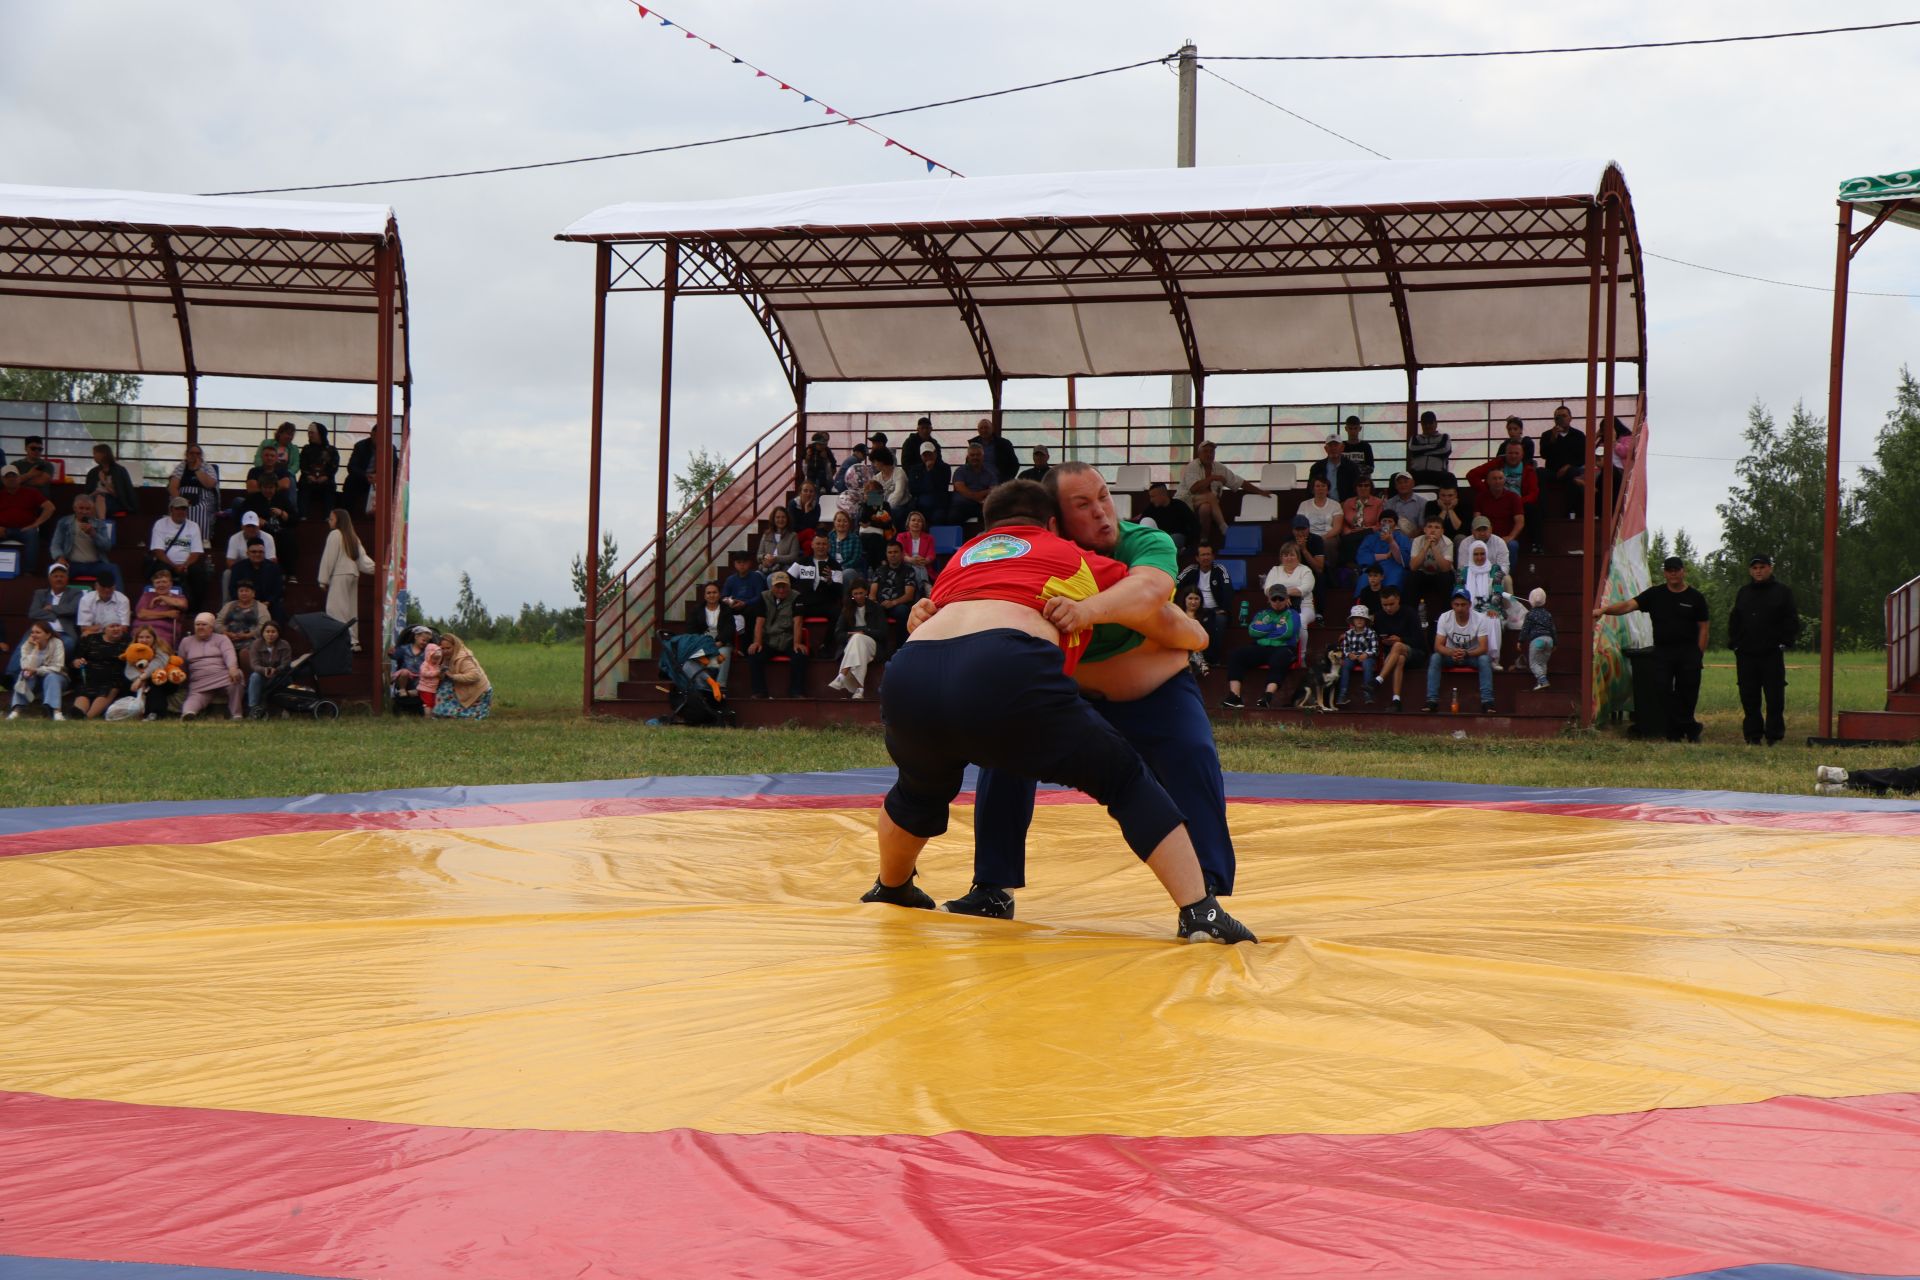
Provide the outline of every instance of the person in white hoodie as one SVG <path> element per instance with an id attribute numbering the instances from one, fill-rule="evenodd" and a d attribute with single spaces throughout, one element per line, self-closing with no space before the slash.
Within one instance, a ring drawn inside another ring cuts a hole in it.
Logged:
<path id="1" fill-rule="evenodd" d="M 66 683 L 64 645 L 46 622 L 35 620 L 20 648 L 20 670 L 15 682 L 7 720 L 18 720 L 22 709 L 31 703 L 36 692 L 51 710 L 53 720 L 65 720 L 62 708 Z"/>
<path id="2" fill-rule="evenodd" d="M 353 651 L 358 652 L 361 647 L 357 622 L 359 609 L 358 584 L 360 576 L 374 571 L 375 565 L 362 546 L 354 530 L 350 516 L 344 508 L 336 507 L 328 515 L 330 529 L 323 549 L 319 570 L 319 580 L 327 585 L 325 612 L 331 617 L 348 625 Z"/>

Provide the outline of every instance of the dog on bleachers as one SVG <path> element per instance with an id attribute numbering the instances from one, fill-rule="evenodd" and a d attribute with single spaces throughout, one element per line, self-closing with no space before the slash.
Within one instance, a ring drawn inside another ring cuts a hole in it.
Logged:
<path id="1" fill-rule="evenodd" d="M 1292 706 L 1297 709 L 1325 712 L 1337 710 L 1337 691 L 1340 672 L 1341 655 L 1337 645 L 1329 645 L 1303 672 L 1300 686 Z"/>

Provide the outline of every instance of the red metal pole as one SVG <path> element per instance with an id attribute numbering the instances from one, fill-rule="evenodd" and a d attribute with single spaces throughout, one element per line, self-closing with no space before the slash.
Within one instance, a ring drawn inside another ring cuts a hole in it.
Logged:
<path id="1" fill-rule="evenodd" d="M 671 475 L 670 447 L 671 395 L 674 318 L 680 254 L 678 242 L 668 241 L 665 251 L 665 280 L 662 292 L 663 300 L 662 347 L 659 390 L 659 433 L 654 590 L 654 627 L 658 628 L 666 617 L 668 538 L 668 506 Z"/>
<path id="2" fill-rule="evenodd" d="M 1820 736 L 1831 739 L 1834 735 L 1834 707 L 1833 703 L 1837 542 L 1840 495 L 1839 480 L 1844 355 L 1852 239 L 1852 206 L 1844 201 L 1838 202 L 1836 259 L 1830 356 L 1825 499 L 1822 552 L 1820 689 L 1819 698 Z"/>
<path id="3" fill-rule="evenodd" d="M 385 653 L 389 622 L 385 610 L 387 580 L 392 570 L 391 558 L 394 523 L 394 463 L 392 445 L 392 407 L 397 243 L 390 237 L 376 250 L 376 284 L 377 298 L 375 466 L 375 528 L 376 560 L 374 644 L 370 646 L 372 711 L 375 716 L 385 713 L 386 679 L 379 656 Z"/>
<path id="4" fill-rule="evenodd" d="M 1584 641 L 1580 656 L 1580 724 L 1589 728 L 1594 722 L 1596 710 L 1593 688 L 1594 647 L 1598 627 L 1591 615 L 1597 601 L 1595 561 L 1594 494 L 1593 476 L 1589 474 L 1583 487 L 1582 544 L 1582 604 Z M 1586 398 L 1587 420 L 1586 438 L 1590 449 L 1595 437 L 1595 409 L 1598 390 L 1599 328 L 1599 308 L 1601 299 L 1600 210 L 1593 209 L 1588 214 L 1587 241 L 1590 266 Z"/>
<path id="5" fill-rule="evenodd" d="M 1589 488 L 1600 484 L 1601 520 L 1599 534 L 1602 553 L 1609 561 L 1613 547 L 1614 519 L 1613 448 L 1615 443 L 1613 426 L 1616 410 L 1617 299 L 1620 270 L 1619 256 L 1622 215 L 1617 198 L 1609 196 L 1606 203 L 1606 258 L 1607 262 L 1605 352 L 1605 403 L 1601 435 L 1600 476 L 1589 478 Z M 1594 572 L 1598 581 L 1598 565 Z"/>
<path id="6" fill-rule="evenodd" d="M 1193 428 L 1196 449 L 1205 438 L 1205 374 L 1191 376 Z M 1178 467 L 1173 474 L 1176 480 L 1178 475 Z"/>
<path id="7" fill-rule="evenodd" d="M 592 381 L 591 385 L 589 482 L 584 615 L 585 655 L 582 697 L 582 715 L 591 715 L 595 691 L 595 678 L 598 662 L 600 505 L 605 373 L 606 313 L 611 274 L 611 244 L 596 244 Z"/>

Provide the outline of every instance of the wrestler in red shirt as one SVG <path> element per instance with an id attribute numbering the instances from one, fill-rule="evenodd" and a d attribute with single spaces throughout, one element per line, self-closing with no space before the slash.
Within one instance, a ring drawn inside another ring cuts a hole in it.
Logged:
<path id="1" fill-rule="evenodd" d="M 932 599 L 937 608 L 969 600 L 1001 600 L 1043 611 L 1046 601 L 1057 596 L 1081 601 L 1115 585 L 1128 574 L 1126 565 L 1092 552 L 1038 525 L 1021 523 L 997 526 L 960 547 L 933 588 Z M 1064 654 L 1063 671 L 1071 676 L 1085 650 L 1091 631 L 1059 637 Z"/>

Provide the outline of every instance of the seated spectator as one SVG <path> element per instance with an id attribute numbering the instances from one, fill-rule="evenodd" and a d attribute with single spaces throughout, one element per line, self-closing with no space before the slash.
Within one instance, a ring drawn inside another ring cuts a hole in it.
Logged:
<path id="1" fill-rule="evenodd" d="M 868 485 L 876 472 L 868 458 L 865 444 L 856 444 L 853 450 L 843 462 L 835 478 L 836 508 L 857 521 L 865 505 Z"/>
<path id="2" fill-rule="evenodd" d="M 243 676 L 236 651 L 228 637 L 215 631 L 214 614 L 202 612 L 193 618 L 192 631 L 176 648 L 187 670 L 186 694 L 181 710 L 182 721 L 194 720 L 217 697 L 224 697 L 231 721 L 242 719 Z"/>
<path id="3" fill-rule="evenodd" d="M 91 452 L 94 463 L 83 478 L 82 491 L 92 496 L 102 519 L 118 519 L 132 515 L 136 510 L 136 498 L 130 472 L 116 460 L 112 446 L 103 443 L 93 445 Z"/>
<path id="4" fill-rule="evenodd" d="M 940 447 L 932 434 L 931 418 L 923 415 L 917 419 L 914 433 L 903 441 L 899 452 L 901 464 L 908 473 L 910 482 L 915 473 L 921 469 L 928 452 L 937 461 L 941 455 Z"/>
<path id="5" fill-rule="evenodd" d="M 977 442 L 968 446 L 964 464 L 952 473 L 952 495 L 949 500 L 948 519 L 950 523 L 964 525 L 979 519 L 983 504 L 988 494 L 997 482 L 991 468 L 987 465 L 983 449 Z"/>
<path id="6" fill-rule="evenodd" d="M 1440 688 L 1445 670 L 1450 667 L 1470 667 L 1476 670 L 1482 712 L 1491 714 L 1494 709 L 1493 691 L 1492 636 L 1497 623 L 1483 613 L 1476 611 L 1467 590 L 1458 589 L 1453 593 L 1450 609 L 1444 612 L 1436 623 L 1433 652 L 1429 660 L 1425 712 L 1432 713 L 1439 709 Z"/>
<path id="7" fill-rule="evenodd" d="M 1258 494 L 1267 491 L 1217 461 L 1217 443 L 1204 440 L 1197 448 L 1195 456 L 1184 469 L 1178 484 L 1179 497 L 1190 506 L 1196 519 L 1199 537 L 1210 537 L 1216 541 L 1224 541 L 1229 530 L 1221 500 L 1223 492 L 1245 490 Z"/>
<path id="8" fill-rule="evenodd" d="M 262 528 L 275 536 L 280 558 L 292 582 L 298 582 L 294 572 L 297 561 L 294 528 L 299 518 L 291 472 L 279 460 L 279 452 L 269 445 L 264 452 L 267 462 L 247 472 L 245 492 L 235 507 L 236 518 L 242 518 L 250 511 L 258 516 Z"/>
<path id="9" fill-rule="evenodd" d="M 1444 533 L 1440 516 L 1431 514 L 1425 521 L 1424 533 L 1411 541 L 1409 549 L 1409 570 L 1402 587 L 1404 598 L 1414 607 L 1424 627 L 1430 605 L 1436 611 L 1452 587 L 1456 567 L 1454 541 Z"/>
<path id="10" fill-rule="evenodd" d="M 1214 560 L 1214 547 L 1202 541 L 1196 548 L 1196 562 L 1182 573 L 1175 585 L 1175 598 L 1182 598 L 1188 591 L 1200 595 L 1201 604 L 1197 617 L 1211 638 L 1205 652 L 1209 662 L 1221 661 L 1226 630 L 1234 605 L 1234 593 L 1227 570 Z"/>
<path id="11" fill-rule="evenodd" d="M 19 647 L 18 674 L 14 680 L 8 720 L 19 720 L 23 708 L 32 704 L 36 696 L 50 709 L 54 720 L 64 720 L 63 706 L 66 683 L 66 653 L 64 645 L 46 622 L 35 620 Z"/>
<path id="12" fill-rule="evenodd" d="M 1376 495 L 1370 478 L 1362 476 L 1355 479 L 1353 494 L 1342 502 L 1342 533 L 1339 540 L 1339 561 L 1340 565 L 1353 564 L 1361 543 L 1378 527 L 1381 512 L 1384 508 L 1383 500 Z"/>
<path id="13" fill-rule="evenodd" d="M 824 534 L 814 541 L 811 558 L 793 563 L 786 572 L 795 594 L 797 607 L 803 617 L 830 619 L 839 611 L 841 599 L 841 584 L 847 574 L 831 556 L 832 540 Z"/>
<path id="14" fill-rule="evenodd" d="M 1489 479 L 1496 470 L 1501 474 L 1501 488 L 1520 498 L 1522 521 L 1531 550 L 1537 555 L 1540 551 L 1538 506 L 1539 485 L 1537 468 L 1523 458 L 1520 441 L 1509 440 L 1504 446 L 1502 455 L 1470 470 L 1468 478 L 1477 496 L 1483 496 L 1494 491 Z M 1483 503 L 1482 507 L 1498 524 L 1499 516 Z"/>
<path id="15" fill-rule="evenodd" d="M 1382 587 L 1380 609 L 1374 613 L 1373 626 L 1381 647 L 1380 668 L 1373 681 L 1375 688 L 1384 686 L 1391 679 L 1390 711 L 1403 711 L 1402 686 L 1405 672 L 1410 669 L 1417 670 L 1426 664 L 1428 655 L 1425 643 L 1427 631 L 1410 608 L 1405 607 L 1402 590 L 1391 586 Z"/>
<path id="16" fill-rule="evenodd" d="M 255 468 L 268 466 L 269 450 L 280 464 L 286 468 L 291 476 L 300 470 L 300 448 L 295 442 L 298 429 L 293 421 L 283 421 L 277 427 L 273 436 L 262 440 L 256 448 Z"/>
<path id="17" fill-rule="evenodd" d="M 269 620 L 264 622 L 258 635 L 247 644 L 246 652 L 249 674 L 246 683 L 246 703 L 249 714 L 255 718 L 263 718 L 268 711 L 266 690 L 270 682 L 291 664 L 291 646 L 282 638 L 278 624 Z M 404 702 L 417 708 L 421 703 L 417 689 L 419 658 L 426 646 L 420 641 L 419 632 L 431 637 L 431 628 L 415 627 L 411 643 L 396 646 L 397 659 L 393 682 L 396 704 Z"/>
<path id="18" fill-rule="evenodd" d="M 810 543 L 812 532 L 818 528 L 822 517 L 819 495 L 820 491 L 810 480 L 802 483 L 796 495 L 788 504 L 789 514 L 795 531 L 802 541 L 802 554 L 806 554 L 806 546 Z"/>
<path id="19" fill-rule="evenodd" d="M 905 530 L 895 538 L 903 548 L 906 561 L 914 570 L 923 596 L 930 593 L 935 574 L 934 564 L 937 554 L 932 536 L 928 531 L 928 521 L 925 513 L 915 510 L 908 515 Z"/>
<path id="20" fill-rule="evenodd" d="M 1146 509 L 1139 518 L 1138 523 L 1151 525 L 1170 535 L 1178 551 L 1198 544 L 1199 526 L 1195 514 L 1187 504 L 1174 497 L 1167 484 L 1157 481 L 1150 483 L 1147 493 Z"/>
<path id="21" fill-rule="evenodd" d="M 19 572 L 24 575 L 34 572 L 38 566 L 44 530 L 56 509 L 41 490 L 24 482 L 21 470 L 16 465 L 9 464 L 0 468 L 0 542 L 18 542 L 21 546 Z"/>
<path id="22" fill-rule="evenodd" d="M 160 674 L 168 671 L 170 659 L 174 656 L 172 646 L 153 625 L 143 623 L 135 626 L 129 647 L 144 645 L 152 651 L 152 658 L 138 664 L 129 658 L 122 671 L 131 694 L 142 700 L 144 720 L 154 721 L 166 716 L 174 691 L 183 689 L 184 685 L 160 679 Z"/>
<path id="23" fill-rule="evenodd" d="M 1522 461 L 1530 466 L 1536 463 L 1535 442 L 1524 435 L 1525 425 L 1523 419 L 1516 415 L 1509 415 L 1504 422 L 1505 437 L 1494 451 L 1493 457 L 1504 457 L 1505 446 L 1509 443 L 1518 443 L 1522 448 Z"/>
<path id="24" fill-rule="evenodd" d="M 1310 497 L 1299 504 L 1295 520 L 1304 519 L 1307 526 L 1315 536 L 1323 540 L 1337 540 L 1345 531 L 1343 507 L 1339 501 L 1329 496 L 1329 482 L 1324 474 L 1316 472 L 1310 481 Z"/>
<path id="25" fill-rule="evenodd" d="M 1019 472 L 1018 478 L 1036 481 L 1043 481 L 1045 476 L 1051 468 L 1049 449 L 1043 445 L 1035 445 L 1030 453 L 1033 465 Z"/>
<path id="26" fill-rule="evenodd" d="M 721 583 L 721 602 L 733 618 L 733 628 L 736 635 L 744 634 L 751 629 L 753 619 L 761 609 L 769 579 L 755 569 L 752 555 L 744 550 L 736 550 L 731 554 L 732 573 Z"/>
<path id="27" fill-rule="evenodd" d="M 1418 485 L 1433 486 L 1452 479 L 1450 435 L 1439 431 L 1437 415 L 1429 410 L 1420 415 L 1418 432 L 1409 443 L 1408 458 L 1410 468 Z"/>
<path id="28" fill-rule="evenodd" d="M 722 689 L 726 687 L 738 632 L 733 623 L 734 616 L 723 602 L 721 583 L 709 582 L 702 587 L 701 600 L 687 603 L 687 630 L 689 634 L 705 635 L 716 643 L 720 651 L 717 679 Z"/>
<path id="29" fill-rule="evenodd" d="M 1290 597 L 1285 588 L 1275 586 L 1268 594 L 1268 607 L 1255 613 L 1249 623 L 1250 643 L 1235 650 L 1228 657 L 1229 692 L 1222 702 L 1223 708 L 1236 709 L 1244 707 L 1241 683 L 1252 670 L 1265 668 L 1269 674 L 1265 689 L 1257 704 L 1261 708 L 1270 707 L 1283 674 L 1297 663 L 1303 634 L 1299 615 L 1292 607 Z"/>
<path id="30" fill-rule="evenodd" d="M 55 562 L 48 570 L 48 586 L 34 591 L 27 612 L 28 621 L 45 624 L 51 634 L 65 645 L 74 643 L 79 637 L 78 609 L 88 591 L 70 584 L 67 566 Z"/>
<path id="31" fill-rule="evenodd" d="M 1190 590 L 1177 595 L 1183 611 L 1186 615 L 1204 628 L 1206 624 L 1202 614 L 1202 598 L 1198 590 Z M 1189 669 L 1196 679 L 1205 677 L 1210 673 L 1211 667 L 1205 651 L 1191 651 L 1189 655 Z"/>
<path id="32" fill-rule="evenodd" d="M 1377 615 L 1381 605 L 1382 593 L 1386 585 L 1382 565 L 1375 563 L 1367 567 L 1361 579 L 1359 587 L 1355 594 L 1355 603 L 1366 606 L 1369 610 L 1369 617 Z"/>
<path id="33" fill-rule="evenodd" d="M 232 567 L 229 575 L 230 589 L 237 593 L 242 583 L 251 584 L 256 600 L 265 607 L 272 617 L 285 621 L 285 588 L 287 581 L 279 564 L 266 558 L 264 543 L 248 544 L 245 559 Z"/>
<path id="34" fill-rule="evenodd" d="M 209 592 L 211 576 L 206 560 L 206 548 L 198 525 L 190 519 L 188 499 L 176 496 L 170 500 L 168 514 L 154 521 L 149 539 L 150 564 L 163 563 L 170 568 L 174 582 L 194 599 L 203 599 Z"/>
<path id="35" fill-rule="evenodd" d="M 318 422 L 310 422 L 308 428 L 308 443 L 298 452 L 297 489 L 298 509 L 306 519 L 326 518 L 335 506 L 337 478 L 340 462 L 338 449 L 329 442 L 326 428 Z"/>
<path id="36" fill-rule="evenodd" d="M 84 719 L 101 719 L 112 702 L 127 694 L 128 688 L 121 656 L 127 645 L 128 628 L 124 622 L 114 621 L 97 631 L 83 634 L 70 653 L 69 661 L 75 710 Z"/>
<path id="37" fill-rule="evenodd" d="M 819 431 L 812 434 L 803 457 L 802 474 L 806 482 L 812 483 L 817 494 L 833 491 L 839 471 L 839 462 L 829 445 L 829 436 L 827 432 Z"/>
<path id="38" fill-rule="evenodd" d="M 247 548 L 251 543 L 260 542 L 264 548 L 264 559 L 278 562 L 277 543 L 272 534 L 265 532 L 261 527 L 259 515 L 252 511 L 245 511 L 240 518 L 240 528 L 226 541 L 224 559 L 226 568 L 223 574 L 222 599 L 230 599 L 232 595 L 231 580 L 232 567 L 246 559 Z"/>
<path id="39" fill-rule="evenodd" d="M 1584 499 L 1581 491 L 1585 476 L 1587 443 L 1584 433 L 1572 425 L 1572 412 L 1564 404 L 1553 411 L 1553 425 L 1539 438 L 1538 447 L 1543 482 L 1558 493 L 1568 518 L 1573 518 L 1580 512 Z"/>
<path id="40" fill-rule="evenodd" d="M 915 570 L 907 563 L 903 545 L 896 539 L 886 544 L 884 561 L 874 576 L 873 596 L 891 626 L 890 648 L 905 642 L 906 622 L 913 604 L 922 594 Z"/>
<path id="41" fill-rule="evenodd" d="M 1313 614 L 1324 612 L 1324 597 L 1334 565 L 1330 564 L 1326 549 L 1328 544 L 1312 532 L 1305 515 L 1296 515 L 1292 523 L 1292 541 L 1302 565 L 1311 571 L 1315 581 L 1308 609 Z M 1284 556 L 1286 544 L 1282 544 L 1281 551 Z"/>
<path id="42" fill-rule="evenodd" d="M 838 656 L 839 670 L 828 686 L 847 693 L 854 701 L 865 697 L 868 669 L 872 663 L 884 660 L 890 651 L 888 619 L 879 603 L 870 597 L 868 584 L 856 577 L 846 583 L 846 597 L 832 633 L 832 645 Z"/>
<path id="43" fill-rule="evenodd" d="M 436 719 L 486 719 L 490 713 L 493 691 L 488 677 L 469 647 L 457 635 L 442 632 L 438 640 L 443 666 L 437 693 L 433 706 L 433 714 Z"/>
<path id="44" fill-rule="evenodd" d="M 214 519 L 218 507 L 220 481 L 218 468 L 205 460 L 203 451 L 198 444 L 186 446 L 184 460 L 173 468 L 168 483 L 169 497 L 185 497 L 189 504 L 189 517 L 200 529 L 203 546 L 212 545 Z"/>
<path id="45" fill-rule="evenodd" d="M 867 480 L 862 510 L 853 517 L 863 548 L 863 560 L 871 568 L 883 563 L 886 544 L 892 540 L 894 529 L 892 514 L 886 505 L 886 484 L 875 466 L 875 474 Z"/>
<path id="46" fill-rule="evenodd" d="M 1310 627 L 1317 619 L 1317 610 L 1313 600 L 1316 587 L 1316 574 L 1302 558 L 1302 549 L 1297 541 L 1289 541 L 1281 545 L 1277 564 L 1268 571 L 1262 585 L 1263 593 L 1270 599 L 1277 587 L 1299 595 L 1303 624 Z"/>
<path id="47" fill-rule="evenodd" d="M 406 629 L 398 643 L 388 652 L 391 664 L 390 685 L 396 712 L 407 714 L 420 714 L 426 710 L 419 695 L 418 683 L 424 657 L 432 639 L 432 629 L 422 624 Z M 281 643 L 279 626 L 268 620 L 245 652 L 250 673 L 247 701 L 250 713 L 256 716 L 263 714 L 261 661 L 273 668 L 264 678 L 270 678 L 291 656 L 274 665 L 272 647 L 263 647 L 269 627 L 275 644 Z M 718 583 L 709 583 L 708 588 L 716 605 L 718 600 Z M 723 653 L 730 651 L 730 636 L 722 644 Z M 720 615 L 723 620 L 727 615 L 722 609 Z"/>
<path id="48" fill-rule="evenodd" d="M 218 633 L 226 636 L 237 652 L 242 651 L 253 641 L 266 622 L 270 621 L 270 613 L 256 598 L 252 580 L 243 580 L 234 588 L 235 598 L 223 605 L 215 617 L 215 627 Z"/>
<path id="49" fill-rule="evenodd" d="M 1467 557 L 1456 572 L 1456 590 L 1465 589 L 1475 610 L 1495 619 L 1498 627 L 1491 633 L 1490 642 L 1494 670 L 1500 670 L 1501 631 L 1497 628 L 1505 623 L 1508 601 L 1505 575 L 1501 568 L 1492 562 L 1485 543 L 1471 542 L 1466 549 Z"/>
<path id="50" fill-rule="evenodd" d="M 1534 690 L 1539 691 L 1549 688 L 1549 669 L 1552 655 L 1557 643 L 1557 628 L 1552 614 L 1547 607 L 1547 592 L 1542 588 L 1536 587 L 1529 593 L 1528 602 L 1529 607 L 1522 622 L 1519 640 L 1521 651 L 1535 680 Z"/>
<path id="51" fill-rule="evenodd" d="M 748 651 L 753 697 L 768 698 L 766 667 L 774 657 L 785 657 L 790 664 L 789 697 L 805 697 L 805 672 L 810 649 L 802 616 L 793 593 L 791 578 L 785 573 L 777 573 L 773 577 L 762 611 L 756 618 Z"/>
<path id="52" fill-rule="evenodd" d="M 1363 427 L 1361 419 L 1356 415 L 1349 415 L 1343 424 L 1346 435 L 1342 443 L 1343 457 L 1354 464 L 1357 476 L 1373 477 L 1375 471 L 1375 458 L 1371 444 L 1361 438 Z"/>
<path id="53" fill-rule="evenodd" d="M 74 498 L 72 514 L 59 520 L 55 525 L 50 548 L 51 559 L 66 565 L 71 574 L 107 579 L 116 588 L 122 586 L 121 572 L 107 554 L 113 549 L 116 533 L 114 522 L 97 518 L 95 500 L 83 492 Z"/>
<path id="54" fill-rule="evenodd" d="M 356 516 L 369 512 L 369 497 L 375 476 L 374 441 L 370 435 L 356 441 L 349 453 L 346 479 L 342 487 L 340 504 Z"/>
<path id="55" fill-rule="evenodd" d="M 869 489 L 869 505 L 873 504 L 872 494 L 876 485 L 879 493 L 879 508 L 886 513 L 885 529 L 890 537 L 905 527 L 905 522 L 913 507 L 907 471 L 898 464 L 896 456 L 892 450 L 882 445 L 869 450 L 869 461 L 874 473 Z"/>
<path id="56" fill-rule="evenodd" d="M 1447 537 L 1456 543 L 1470 533 L 1473 513 L 1470 504 L 1465 501 L 1455 481 L 1449 476 L 1441 482 L 1434 499 L 1428 502 L 1422 519 L 1438 518 Z"/>
<path id="57" fill-rule="evenodd" d="M 23 484 L 40 490 L 65 481 L 64 463 L 45 454 L 43 437 L 29 436 L 23 440 L 23 456 L 17 464 Z"/>
<path id="58" fill-rule="evenodd" d="M 1364 705 L 1371 705 L 1379 638 L 1371 625 L 1371 612 L 1367 606 L 1356 603 L 1349 611 L 1348 627 L 1340 637 L 1339 703 L 1343 706 L 1351 704 L 1350 677 L 1356 669 L 1361 673 L 1361 697 Z"/>
<path id="59" fill-rule="evenodd" d="M 1316 476 L 1327 479 L 1329 496 L 1336 502 L 1343 502 L 1354 493 L 1359 474 L 1356 464 L 1344 455 L 1345 441 L 1339 434 L 1328 436 L 1324 445 L 1325 457 L 1312 465 L 1309 476 L 1309 485 Z"/>
<path id="60" fill-rule="evenodd" d="M 1475 544 L 1485 545 L 1490 560 L 1504 571 L 1510 570 L 1511 564 L 1508 544 L 1503 540 L 1493 536 L 1491 520 L 1484 515 L 1476 515 L 1474 519 L 1471 534 L 1456 545 L 1454 560 L 1457 568 L 1472 558 L 1472 549 Z"/>
<path id="61" fill-rule="evenodd" d="M 100 633 L 113 624 L 129 627 L 132 621 L 131 605 L 126 595 L 116 589 L 111 579 L 103 577 L 96 579 L 93 590 L 83 595 L 77 608 L 75 620 L 81 636 Z"/>
<path id="62" fill-rule="evenodd" d="M 1507 487 L 1505 472 L 1501 463 L 1496 462 L 1491 470 L 1481 470 L 1480 480 L 1474 489 L 1475 514 L 1474 525 L 1477 530 L 1480 520 L 1486 519 L 1493 534 L 1507 544 L 1509 565 L 1518 557 L 1521 537 L 1525 534 L 1527 525 L 1522 496 Z"/>
<path id="63" fill-rule="evenodd" d="M 1414 480 L 1410 473 L 1402 471 L 1394 474 L 1391 479 L 1391 491 L 1383 501 L 1383 507 L 1394 514 L 1398 523 L 1400 532 L 1410 538 L 1419 531 L 1424 521 L 1426 500 L 1414 492 Z"/>
<path id="64" fill-rule="evenodd" d="M 976 426 L 976 435 L 967 442 L 969 446 L 977 444 L 982 448 L 986 468 L 992 478 L 989 488 L 1017 477 L 1019 466 L 1016 452 L 992 417 L 978 419 Z"/>
<path id="65" fill-rule="evenodd" d="M 920 445 L 920 465 L 908 474 L 911 508 L 923 515 L 927 523 L 946 523 L 952 496 L 953 483 L 950 468 L 940 457 L 938 446 L 929 441 Z"/>
<path id="66" fill-rule="evenodd" d="M 855 527 L 852 519 L 844 509 L 834 513 L 831 535 L 827 535 L 832 559 L 843 572 L 864 577 L 866 573 L 866 551 L 865 546 Z"/>
<path id="67" fill-rule="evenodd" d="M 1378 565 L 1383 572 L 1385 585 L 1402 586 L 1411 563 L 1411 541 L 1400 529 L 1397 514 L 1383 505 L 1377 514 L 1374 530 L 1359 541 L 1355 557 L 1356 563 L 1364 570 Z"/>

